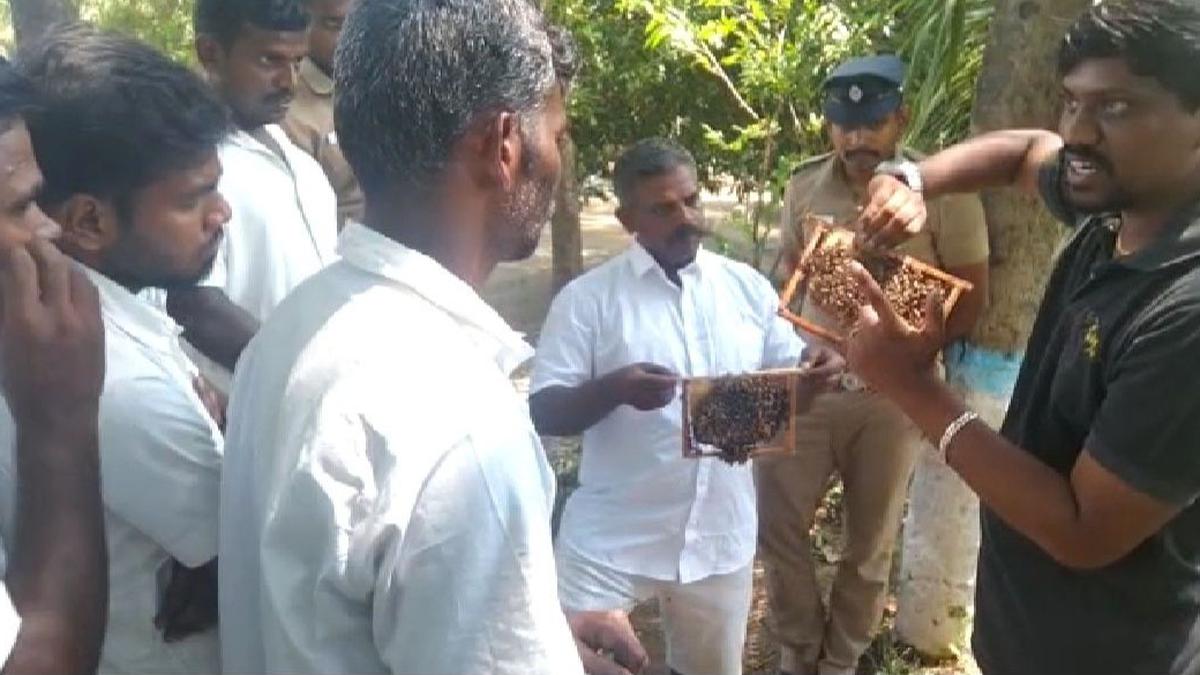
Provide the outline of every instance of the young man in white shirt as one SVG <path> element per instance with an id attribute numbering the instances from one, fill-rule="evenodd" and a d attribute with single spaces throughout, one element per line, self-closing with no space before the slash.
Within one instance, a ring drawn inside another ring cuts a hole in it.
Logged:
<path id="1" fill-rule="evenodd" d="M 214 269 L 198 288 L 171 292 L 167 308 L 186 329 L 187 338 L 199 351 L 226 371 L 232 371 L 241 352 L 258 326 L 284 297 L 303 281 L 335 260 L 338 229 L 336 196 L 320 165 L 289 140 L 280 126 L 295 95 L 295 70 L 307 52 L 308 14 L 303 0 L 197 0 L 194 19 L 197 55 L 212 87 L 230 110 L 235 128 L 219 149 L 223 173 L 219 189 L 233 211 Z"/>
<path id="2" fill-rule="evenodd" d="M 806 345 L 777 313 L 778 297 L 767 279 L 750 267 L 699 248 L 711 231 L 705 223 L 694 161 L 686 149 L 663 139 L 647 139 L 630 147 L 616 163 L 614 182 L 620 203 L 616 216 L 636 239 L 627 251 L 569 284 L 555 299 L 541 334 L 532 382 L 531 411 L 538 430 L 547 435 L 584 435 L 579 487 L 567 501 L 556 545 L 561 599 L 568 611 L 624 611 L 651 597 L 658 597 L 667 631 L 668 665 L 682 675 L 739 674 L 750 602 L 756 533 L 755 494 L 751 469 L 714 459 L 684 459 L 681 448 L 681 411 L 677 399 L 679 377 L 719 375 L 798 366 Z M 806 395 L 814 395 L 826 378 L 840 368 L 840 360 L 822 349 L 807 356 L 816 365 L 803 381 Z"/>
<path id="3" fill-rule="evenodd" d="M 555 478 L 510 375 L 533 351 L 476 292 L 498 262 L 529 257 L 548 218 L 561 164 L 556 143 L 566 130 L 564 91 L 571 72 L 559 73 L 541 12 L 525 0 L 358 0 L 344 28 L 337 64 L 337 131 L 346 155 L 362 183 L 367 201 L 365 224 L 348 224 L 340 240 L 341 259 L 292 293 L 268 320 L 240 363 L 230 404 L 229 450 L 222 480 L 221 599 L 223 666 L 229 672 L 464 674 L 469 673 L 568 675 L 581 672 L 581 655 L 600 663 L 593 647 L 607 647 L 635 671 L 645 660 L 627 623 L 614 631 L 624 642 L 607 642 L 581 632 L 587 645 L 579 650 L 558 601 L 549 522 Z"/>
<path id="4" fill-rule="evenodd" d="M 222 434 L 195 388 L 196 369 L 181 351 L 178 326 L 156 306 L 135 295 L 144 288 L 172 288 L 196 283 L 212 265 L 229 212 L 216 187 L 221 171 L 215 149 L 229 126 L 225 110 L 196 75 L 140 42 L 80 26 L 47 35 L 21 62 L 40 96 L 38 109 L 28 117 L 30 132 L 46 183 L 40 202 L 63 227 L 59 248 L 78 261 L 99 293 L 105 332 L 107 370 L 99 408 L 99 444 L 108 549 L 110 602 L 99 672 L 213 673 L 219 666 L 215 626 L 215 565 Z M 5 414 L 0 421 L 0 501 L 5 541 L 14 541 L 13 420 Z"/>
<path id="5" fill-rule="evenodd" d="M 7 673 L 81 673 L 94 671 L 100 655 L 107 601 L 107 564 L 100 492 L 98 445 L 98 404 L 104 373 L 104 340 L 97 294 L 74 264 L 47 241 L 61 231 L 35 203 L 43 181 L 23 118 L 36 102 L 31 85 L 8 63 L 0 59 L 0 194 L 0 380 L 4 401 L 16 421 L 15 474 L 19 497 L 14 514 L 16 535 L 0 546 L 0 662 Z M 18 553 L 8 561 L 6 552 Z"/>

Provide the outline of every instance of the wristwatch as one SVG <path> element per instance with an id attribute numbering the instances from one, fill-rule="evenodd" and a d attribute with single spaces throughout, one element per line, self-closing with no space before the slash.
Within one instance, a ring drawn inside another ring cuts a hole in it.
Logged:
<path id="1" fill-rule="evenodd" d="M 902 161 L 884 161 L 877 166 L 875 173 L 893 176 L 906 184 L 913 192 L 923 192 L 923 182 L 919 167 L 915 162 L 904 160 Z"/>

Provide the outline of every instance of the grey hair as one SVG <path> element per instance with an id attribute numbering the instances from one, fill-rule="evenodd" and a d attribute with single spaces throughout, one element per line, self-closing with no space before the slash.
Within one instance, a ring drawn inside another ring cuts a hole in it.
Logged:
<path id="1" fill-rule="evenodd" d="M 394 188 L 415 194 L 429 188 L 444 171 L 454 145 L 480 115 L 510 111 L 525 120 L 542 105 L 557 80 L 551 46 L 543 13 L 527 0 L 358 0 L 343 30 L 335 60 L 336 99 L 335 114 L 338 139 L 368 198 Z"/>

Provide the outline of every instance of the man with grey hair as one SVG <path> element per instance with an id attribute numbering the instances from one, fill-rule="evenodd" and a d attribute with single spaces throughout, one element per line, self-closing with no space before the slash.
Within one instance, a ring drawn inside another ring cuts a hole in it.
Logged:
<path id="1" fill-rule="evenodd" d="M 366 222 L 348 224 L 340 240 L 341 260 L 303 284 L 275 310 L 241 360 L 233 389 L 221 502 L 220 595 L 223 665 L 226 672 L 353 673 L 581 673 L 581 656 L 591 672 L 629 673 L 646 662 L 627 623 L 603 614 L 566 619 L 559 604 L 549 522 L 555 481 L 523 401 L 508 376 L 534 352 L 476 293 L 497 263 L 530 256 L 548 217 L 561 164 L 556 144 L 566 130 L 564 94 L 570 76 L 539 11 L 525 0 L 359 0 L 345 27 L 335 63 L 337 133 L 366 194 Z"/>

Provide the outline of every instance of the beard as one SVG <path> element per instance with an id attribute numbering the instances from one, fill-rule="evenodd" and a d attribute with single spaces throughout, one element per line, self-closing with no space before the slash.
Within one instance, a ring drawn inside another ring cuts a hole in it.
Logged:
<path id="1" fill-rule="evenodd" d="M 534 177 L 532 168 L 542 164 L 540 153 L 530 152 L 522 164 L 520 182 L 504 201 L 498 220 L 491 229 L 498 237 L 497 244 L 503 261 L 512 262 L 526 259 L 536 251 L 542 233 L 554 210 L 554 193 L 557 186 L 557 178 L 553 176 Z M 532 145 L 527 143 L 525 147 L 532 149 Z"/>

